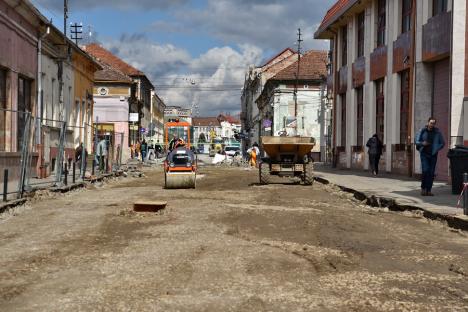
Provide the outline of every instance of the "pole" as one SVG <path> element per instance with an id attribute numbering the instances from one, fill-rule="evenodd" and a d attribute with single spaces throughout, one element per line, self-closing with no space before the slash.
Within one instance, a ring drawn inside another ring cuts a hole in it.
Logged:
<path id="1" fill-rule="evenodd" d="M 303 41 L 301 38 L 301 30 L 299 27 L 298 32 L 298 57 L 297 68 L 295 85 L 294 86 L 294 101 L 295 107 L 294 112 L 296 120 L 296 128 L 297 126 L 297 99 L 298 85 L 300 69 L 301 49 L 301 42 Z"/>
<path id="2" fill-rule="evenodd" d="M 68 165 L 69 164 L 65 163 L 64 172 L 64 185 L 67 186 L 68 182 Z"/>
<path id="3" fill-rule="evenodd" d="M 468 173 L 464 173 L 463 176 L 463 182 L 464 182 L 463 187 L 464 193 L 463 191 L 464 197 L 463 205 L 464 209 L 464 215 L 468 215 Z"/>
<path id="4" fill-rule="evenodd" d="M 75 184 L 75 176 L 76 164 L 74 160 L 72 163 L 72 172 L 73 176 L 72 179 L 72 183 Z"/>
<path id="5" fill-rule="evenodd" d="M 64 0 L 64 34 L 66 38 L 67 35 L 67 26 L 68 10 L 68 0 Z"/>
<path id="6" fill-rule="evenodd" d="M 8 187 L 8 169 L 4 169 L 3 189 L 3 202 L 5 202 L 7 201 Z"/>

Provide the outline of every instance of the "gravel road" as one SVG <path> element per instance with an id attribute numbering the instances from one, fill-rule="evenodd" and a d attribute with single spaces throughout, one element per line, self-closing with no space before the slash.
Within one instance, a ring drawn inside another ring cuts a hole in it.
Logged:
<path id="1" fill-rule="evenodd" d="M 145 178 L 123 178 L 64 195 L 40 194 L 26 205 L 0 216 L 0 311 L 317 311 L 468 311 L 468 239 L 466 233 L 451 230 L 442 223 L 427 220 L 416 214 L 390 212 L 367 207 L 331 186 L 320 185 L 304 186 L 292 183 L 281 183 L 264 186 L 257 185 L 258 172 L 239 168 L 201 167 L 196 190 L 165 190 L 162 186 L 164 180 L 161 169 L 147 169 Z M 138 200 L 164 200 L 168 202 L 167 208 L 159 213 L 133 213 L 132 204 Z"/>

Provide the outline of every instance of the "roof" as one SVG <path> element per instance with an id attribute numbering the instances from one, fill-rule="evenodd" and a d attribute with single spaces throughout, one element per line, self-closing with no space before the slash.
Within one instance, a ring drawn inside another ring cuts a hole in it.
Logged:
<path id="1" fill-rule="evenodd" d="M 234 117 L 235 116 L 220 114 L 217 118 L 221 121 L 226 121 L 230 123 L 231 124 L 239 124 L 241 123 L 238 118 Z"/>
<path id="2" fill-rule="evenodd" d="M 268 65 L 272 62 L 277 58 L 283 54 L 287 52 L 291 52 L 292 54 L 296 54 L 296 52 L 290 48 L 288 48 L 290 47 L 286 48 L 274 56 L 272 57 L 261 66 L 262 67 L 264 67 Z"/>
<path id="3" fill-rule="evenodd" d="M 108 65 L 103 65 L 104 69 L 102 70 L 97 71 L 94 76 L 96 81 L 109 81 L 116 82 L 133 83 L 133 80 L 128 76 L 118 70 L 113 68 Z"/>
<path id="4" fill-rule="evenodd" d="M 145 74 L 127 63 L 101 46 L 95 43 L 93 43 L 84 47 L 85 51 L 92 55 L 98 62 L 108 65 L 116 69 L 129 76 L 145 76 Z"/>
<path id="5" fill-rule="evenodd" d="M 327 72 L 326 65 L 328 61 L 328 52 L 319 50 L 310 50 L 305 53 L 301 58 L 300 62 L 299 75 L 298 80 L 322 80 L 324 76 L 327 76 Z M 297 61 L 292 64 L 279 72 L 270 79 L 272 80 L 295 80 L 297 79 L 296 75 L 298 62 Z"/>
<path id="6" fill-rule="evenodd" d="M 321 34 L 342 15 L 359 0 L 338 0 L 327 12 L 322 21 L 317 31 L 315 32 L 314 37 L 317 39 L 321 37 Z"/>
<path id="7" fill-rule="evenodd" d="M 193 118 L 192 119 L 192 125 L 195 126 L 220 126 L 220 123 L 217 117 L 195 117 Z"/>

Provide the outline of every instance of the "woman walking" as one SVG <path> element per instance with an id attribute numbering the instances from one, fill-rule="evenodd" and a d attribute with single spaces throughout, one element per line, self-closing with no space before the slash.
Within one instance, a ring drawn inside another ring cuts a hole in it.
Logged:
<path id="1" fill-rule="evenodd" d="M 368 152 L 370 164 L 370 167 L 372 171 L 373 175 L 377 175 L 379 171 L 378 167 L 379 165 L 380 158 L 382 154 L 383 145 L 379 138 L 377 134 L 374 134 L 367 142 L 366 146 L 368 147 Z"/>

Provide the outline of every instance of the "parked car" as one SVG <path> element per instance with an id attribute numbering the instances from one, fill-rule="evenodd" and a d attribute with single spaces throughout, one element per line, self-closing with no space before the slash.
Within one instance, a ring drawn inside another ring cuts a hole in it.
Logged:
<path id="1" fill-rule="evenodd" d="M 229 156 L 236 156 L 241 155 L 241 151 L 239 146 L 226 146 L 225 149 L 225 154 Z"/>

